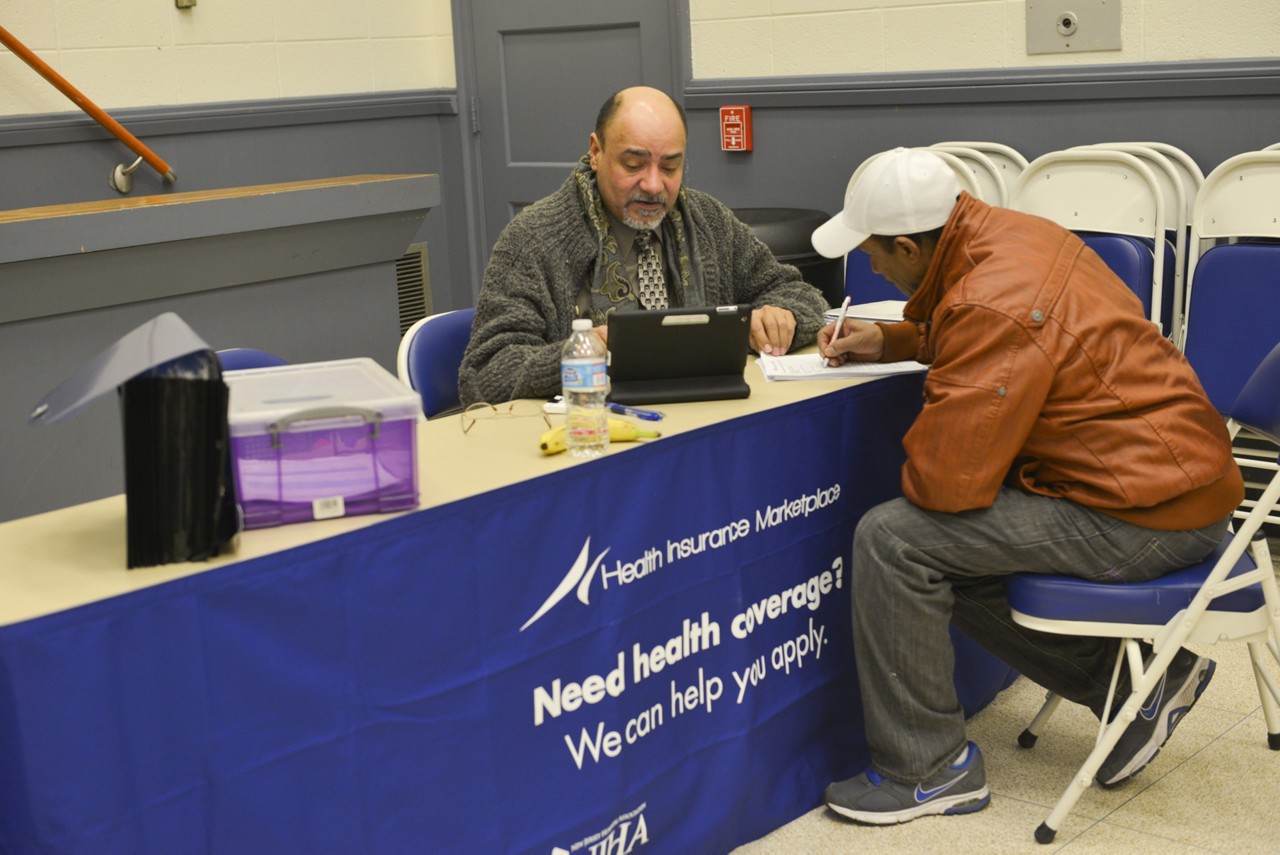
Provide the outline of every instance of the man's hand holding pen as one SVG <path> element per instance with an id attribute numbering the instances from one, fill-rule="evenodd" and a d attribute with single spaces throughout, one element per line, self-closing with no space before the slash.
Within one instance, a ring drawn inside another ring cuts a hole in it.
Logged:
<path id="1" fill-rule="evenodd" d="M 835 322 L 819 330 L 817 340 L 819 352 L 824 358 L 829 366 L 839 366 L 848 361 L 863 362 L 873 362 L 879 360 L 883 353 L 885 344 L 883 331 L 878 324 L 843 317 Z"/>

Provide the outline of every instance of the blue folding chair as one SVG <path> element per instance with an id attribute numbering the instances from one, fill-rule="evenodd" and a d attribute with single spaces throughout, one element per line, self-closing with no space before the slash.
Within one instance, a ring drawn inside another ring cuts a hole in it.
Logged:
<path id="1" fill-rule="evenodd" d="M 1246 643 L 1257 680 L 1271 750 L 1280 750 L 1280 687 L 1265 667 L 1267 655 L 1280 666 L 1280 596 L 1262 524 L 1277 520 L 1276 506 L 1280 498 L 1280 466 L 1275 462 L 1239 455 L 1235 458 L 1244 471 L 1268 472 L 1259 497 L 1242 505 L 1235 516 L 1242 521 L 1209 559 L 1145 583 L 1105 584 L 1057 574 L 1022 573 L 1007 577 L 1005 585 L 1014 622 L 1031 629 L 1052 633 L 1120 639 L 1120 652 L 1097 741 L 1044 823 L 1034 833 L 1038 842 L 1049 843 L 1184 644 Z M 1280 445 L 1280 345 L 1275 346 L 1256 369 L 1229 410 L 1231 432 L 1245 428 L 1274 445 Z M 1018 741 L 1030 749 L 1061 699 L 1051 693 L 1042 709 Z M 1117 679 L 1124 664 L 1129 668 L 1131 691 L 1114 716 L 1109 717 Z M 1152 639 L 1152 652 L 1145 662 L 1139 641 Z"/>
<path id="2" fill-rule="evenodd" d="M 419 320 L 406 331 L 400 343 L 397 356 L 397 373 L 400 380 L 418 392 L 422 400 L 424 414 L 428 419 L 459 409 L 458 374 L 463 354 L 469 341 L 475 308 L 463 309 L 435 314 Z"/>

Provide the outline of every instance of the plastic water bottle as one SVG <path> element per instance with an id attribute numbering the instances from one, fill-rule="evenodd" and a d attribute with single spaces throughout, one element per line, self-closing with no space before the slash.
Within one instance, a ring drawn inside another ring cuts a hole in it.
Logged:
<path id="1" fill-rule="evenodd" d="M 569 454 L 576 457 L 593 457 L 601 455 L 608 444 L 609 434 L 605 402 L 608 391 L 608 382 L 605 345 L 592 331 L 592 321 L 588 318 L 578 318 L 572 322 L 573 332 L 562 350 L 561 369 L 563 399 L 566 407 L 566 445 Z"/>

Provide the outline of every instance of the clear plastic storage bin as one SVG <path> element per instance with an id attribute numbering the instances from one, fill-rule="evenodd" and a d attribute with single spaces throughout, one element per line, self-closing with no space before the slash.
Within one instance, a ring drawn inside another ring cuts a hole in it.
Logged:
<path id="1" fill-rule="evenodd" d="M 225 372 L 224 377 L 230 389 L 229 422 L 234 479 L 245 528 L 257 528 L 309 520 L 410 509 L 417 507 L 416 424 L 421 414 L 420 397 L 370 358 L 352 359 Z"/>

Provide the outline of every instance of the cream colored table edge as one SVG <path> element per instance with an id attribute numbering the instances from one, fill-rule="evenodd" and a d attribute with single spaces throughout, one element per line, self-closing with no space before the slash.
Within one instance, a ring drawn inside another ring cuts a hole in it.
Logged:
<path id="1" fill-rule="evenodd" d="M 225 554 L 206 562 L 173 564 L 126 570 L 126 510 L 123 494 L 0 524 L 0 626 L 21 622 L 206 571 L 332 537 L 385 521 L 390 515 L 366 515 L 245 531 Z M 464 436 L 457 416 L 419 422 L 418 434 L 420 509 L 437 506 L 575 465 L 591 465 L 563 454 L 543 456 L 536 441 L 546 426 L 539 417 L 484 419 Z M 766 382 L 752 359 L 745 371 L 752 393 L 747 399 L 660 406 L 667 418 L 652 425 L 669 436 L 838 391 L 868 381 L 844 379 Z M 606 454 L 626 453 L 641 443 L 612 444 Z"/>

